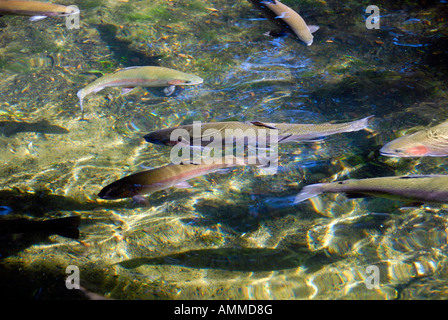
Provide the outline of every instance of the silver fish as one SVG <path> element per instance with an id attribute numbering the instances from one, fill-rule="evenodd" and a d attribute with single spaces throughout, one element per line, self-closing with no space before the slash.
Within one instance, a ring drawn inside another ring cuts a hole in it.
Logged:
<path id="1" fill-rule="evenodd" d="M 352 197 L 363 197 L 374 196 L 415 201 L 416 202 L 434 202 L 443 203 L 448 202 L 448 175 L 412 175 L 410 176 L 399 176 L 383 177 L 363 179 L 352 179 L 328 183 L 322 183 L 305 186 L 302 190 L 296 197 L 294 202 L 298 203 L 323 193 L 344 193 Z"/>
<path id="2" fill-rule="evenodd" d="M 383 146 L 380 150 L 380 153 L 385 156 L 394 157 L 417 157 L 428 156 L 437 157 L 448 156 L 448 120 L 433 127 L 415 132 L 411 134 L 403 136 L 392 141 Z"/>

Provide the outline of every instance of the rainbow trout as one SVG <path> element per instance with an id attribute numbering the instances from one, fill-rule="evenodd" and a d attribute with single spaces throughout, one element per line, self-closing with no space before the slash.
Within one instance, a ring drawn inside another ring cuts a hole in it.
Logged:
<path id="1" fill-rule="evenodd" d="M 439 125 L 407 135 L 403 136 L 392 141 L 383 146 L 380 150 L 380 154 L 391 157 L 415 157 L 430 156 L 435 157 L 448 156 L 448 120 Z"/>
<path id="2" fill-rule="evenodd" d="M 296 12 L 284 4 L 277 0 L 271 0 L 267 1 L 262 1 L 260 2 L 277 15 L 276 19 L 280 19 L 286 23 L 289 27 L 294 35 L 302 41 L 309 47 L 313 42 L 313 33 L 319 29 L 319 26 L 310 25 L 308 26 L 302 17 Z"/>
<path id="3" fill-rule="evenodd" d="M 238 166 L 246 165 L 245 161 L 234 158 L 227 162 L 223 160 L 219 163 L 206 164 L 184 163 L 174 165 L 172 164 L 132 174 L 116 181 L 103 188 L 98 195 L 101 199 L 113 200 L 131 197 L 137 201 L 144 201 L 143 195 L 166 189 L 171 187 L 184 188 L 190 187 L 187 180 L 221 170 L 222 169 Z"/>
<path id="4" fill-rule="evenodd" d="M 400 176 L 384 177 L 364 179 L 352 179 L 328 183 L 322 183 L 305 186 L 302 190 L 296 197 L 294 202 L 298 203 L 323 193 L 344 193 L 351 197 L 363 197 L 374 196 L 404 200 L 410 200 L 416 202 L 434 202 L 441 203 L 448 202 L 448 175 L 413 175 L 409 176 Z"/>
<path id="5" fill-rule="evenodd" d="M 55 4 L 36 1 L 23 1 L 10 0 L 6 1 L 0 1 L 0 16 L 5 14 L 10 15 L 16 15 L 31 16 L 30 21 L 37 21 L 52 16 L 68 16 L 76 14 L 79 14 L 79 10 L 76 10 L 71 7 Z"/>
<path id="6" fill-rule="evenodd" d="M 195 140 L 200 141 L 201 146 L 205 146 L 210 142 L 210 138 L 219 139 L 226 142 L 251 141 L 256 141 L 258 146 L 262 142 L 266 145 L 272 142 L 273 130 L 277 132 L 275 143 L 283 143 L 304 141 L 308 141 L 338 133 L 358 131 L 368 128 L 369 120 L 374 116 L 370 116 L 362 119 L 350 122 L 335 124 L 330 123 L 316 124 L 297 124 L 275 123 L 266 123 L 258 121 L 242 122 L 231 121 L 227 122 L 218 122 L 202 123 L 190 125 L 184 125 L 160 130 L 149 133 L 144 136 L 146 141 L 152 143 L 162 145 L 172 146 L 180 143 L 191 146 L 195 144 Z"/>
<path id="7" fill-rule="evenodd" d="M 173 93 L 176 85 L 194 85 L 202 83 L 203 79 L 195 75 L 184 73 L 176 70 L 163 67 L 151 66 L 146 66 L 144 67 L 131 67 L 123 69 L 111 74 L 104 75 L 77 92 L 80 103 L 81 110 L 83 115 L 83 101 L 85 97 L 91 93 L 96 93 L 108 87 L 123 87 L 122 94 L 127 93 L 139 86 L 144 87 L 161 87 L 166 86 L 165 94 L 169 95 Z"/>

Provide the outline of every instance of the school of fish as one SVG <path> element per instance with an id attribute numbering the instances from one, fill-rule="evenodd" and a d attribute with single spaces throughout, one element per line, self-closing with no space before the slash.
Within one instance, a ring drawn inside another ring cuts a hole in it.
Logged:
<path id="1" fill-rule="evenodd" d="M 188 124 L 149 132 L 142 137 L 149 143 L 173 147 L 179 145 L 204 148 L 211 143 L 241 143 L 246 146 L 255 141 L 253 147 L 258 148 L 284 143 L 312 141 L 336 134 L 347 133 L 367 129 L 373 116 L 368 116 L 362 119 L 349 122 L 312 124 L 288 123 L 272 123 L 256 120 L 241 122 L 235 121 Z M 346 180 L 305 186 L 295 199 L 296 204 L 324 193 L 343 193 L 350 197 L 366 197 L 375 196 L 396 198 L 420 203 L 427 202 L 448 203 L 448 175 L 408 175 Z M 143 196 L 172 187 L 192 187 L 185 181 L 207 174 L 234 167 L 254 165 L 242 159 L 233 158 L 231 162 L 223 160 L 217 163 L 197 163 L 185 161 L 179 164 L 172 164 L 128 175 L 105 186 L 98 194 L 99 198 L 109 200 L 132 198 L 137 201 L 149 203 Z M 113 73 L 104 75 L 91 82 L 77 92 L 83 120 L 85 100 L 88 95 L 99 92 L 108 87 L 120 87 L 123 95 L 138 87 L 162 87 L 167 97 L 171 96 L 177 86 L 191 86 L 203 84 L 204 79 L 199 76 L 161 66 L 135 66 L 119 70 Z M 448 120 L 437 125 L 396 139 L 384 145 L 380 151 L 381 155 L 389 157 L 442 157 L 448 155 Z M 299 40 L 307 46 L 312 46 L 314 39 L 313 33 L 319 30 L 318 26 L 310 25 L 293 9 L 277 0 L 248 0 L 256 7 L 261 10 L 265 16 L 276 23 L 280 28 L 279 32 L 270 32 L 266 35 L 288 35 Z M 38 1 L 0 0 L 0 15 L 29 16 L 31 21 L 36 21 L 50 17 L 62 17 L 81 13 L 71 7 Z M 50 232 L 68 235 L 74 238 L 79 236 L 73 228 L 77 227 L 79 218 L 65 220 L 58 220 L 50 222 L 3 222 L 4 230 L 31 230 L 37 228 L 43 228 Z M 44 122 L 34 124 L 2 121 L 0 127 L 5 136 L 25 131 L 32 131 L 50 133 L 65 133 L 66 129 L 56 127 Z M 62 224 L 65 229 L 67 222 L 71 223 L 65 233 L 56 229 Z"/>

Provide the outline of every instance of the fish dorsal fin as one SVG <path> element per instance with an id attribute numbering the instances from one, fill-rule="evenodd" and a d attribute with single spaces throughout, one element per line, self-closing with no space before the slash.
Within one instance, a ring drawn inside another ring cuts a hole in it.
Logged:
<path id="1" fill-rule="evenodd" d="M 186 159 L 188 160 L 180 160 L 182 161 L 178 164 L 181 165 L 200 165 L 200 163 L 196 162 L 192 161 L 194 160 L 190 160 Z"/>
<path id="2" fill-rule="evenodd" d="M 441 175 L 409 175 L 407 176 L 399 176 L 396 178 L 401 179 L 413 179 L 426 178 L 430 178 L 439 176 Z"/>
<path id="3" fill-rule="evenodd" d="M 133 66 L 129 67 L 123 68 L 119 70 L 114 72 L 115 73 L 120 72 L 126 70 L 141 68 L 143 67 L 141 66 Z"/>
<path id="4" fill-rule="evenodd" d="M 312 33 L 316 32 L 319 28 L 319 26 L 313 25 L 309 25 L 308 27 L 311 33 Z"/>
<path id="5" fill-rule="evenodd" d="M 124 71 L 133 69 L 142 68 L 142 66 L 130 66 L 132 67 L 128 67 L 117 70 L 109 74 L 116 74 Z"/>
<path id="6" fill-rule="evenodd" d="M 272 129 L 278 129 L 275 127 L 262 122 L 258 121 L 249 121 L 245 123 L 253 125 L 267 128 Z"/>

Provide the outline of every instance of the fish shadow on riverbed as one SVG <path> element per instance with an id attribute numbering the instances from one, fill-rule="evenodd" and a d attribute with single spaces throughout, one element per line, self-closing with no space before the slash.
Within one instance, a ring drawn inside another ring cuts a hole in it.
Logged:
<path id="1" fill-rule="evenodd" d="M 209 269 L 216 269 L 229 271 L 252 272 L 263 272 L 289 269 L 304 266 L 310 271 L 315 271 L 326 264 L 334 262 L 338 257 L 329 257 L 322 253 L 315 253 L 310 251 L 306 248 L 282 249 L 256 248 L 221 248 L 217 249 L 208 249 L 192 250 L 180 253 L 158 257 L 150 258 L 136 258 L 123 261 L 117 264 L 127 269 L 131 269 L 139 267 L 143 265 L 176 265 L 190 268 Z"/>
<path id="2" fill-rule="evenodd" d="M 114 25 L 110 24 L 94 24 L 93 26 L 98 30 L 101 40 L 105 42 L 110 50 L 112 51 L 115 61 L 119 61 L 122 65 L 126 67 L 139 66 L 157 66 L 159 65 L 157 61 L 162 57 L 161 55 L 151 56 L 144 52 L 131 48 L 132 41 L 118 38 L 117 35 L 118 27 Z"/>
<path id="3" fill-rule="evenodd" d="M 48 237 L 54 234 L 72 239 L 79 239 L 80 234 L 79 227 L 81 220 L 81 215 L 73 215 L 67 217 L 47 219 L 33 219 L 16 216 L 12 217 L 6 216 L 0 216 L 0 259 L 19 252 L 36 243 L 51 243 Z"/>
<path id="4" fill-rule="evenodd" d="M 99 208 L 101 205 L 95 202 L 80 202 L 68 197 L 52 194 L 50 190 L 42 190 L 31 193 L 22 191 L 16 188 L 8 190 L 0 190 L 0 206 L 8 208 L 8 215 L 25 215 L 29 218 L 55 218 L 53 214 L 62 211 L 92 211 Z M 37 232 L 29 234 L 0 234 L 0 259 L 21 251 L 26 248 L 36 243 L 51 243 L 51 240 L 48 238 L 49 234 L 44 232 Z M 133 203 L 120 202 L 108 204 L 108 208 L 113 208 L 117 209 L 130 207 Z M 84 226 L 95 222 L 92 220 L 83 220 L 82 225 Z"/>
<path id="5" fill-rule="evenodd" d="M 21 132 L 32 132 L 44 134 L 65 134 L 69 132 L 67 129 L 56 125 L 52 125 L 48 120 L 41 120 L 36 122 L 14 121 L 4 120 L 6 121 L 0 121 L 0 135 L 3 135 L 7 137 L 14 135 Z"/>
<path id="6" fill-rule="evenodd" d="M 74 199 L 59 195 L 52 194 L 50 190 L 37 190 L 32 193 L 23 191 L 13 187 L 12 189 L 0 190 L 0 206 L 6 206 L 10 208 L 14 214 L 25 213 L 29 216 L 34 217 L 46 217 L 46 214 L 50 212 L 65 211 L 88 211 L 96 209 L 104 205 L 94 202 L 80 202 Z M 109 203 L 107 207 L 112 209 L 117 208 L 126 208 L 131 206 L 132 204 L 124 202 Z"/>
<path id="7" fill-rule="evenodd" d="M 241 204 L 234 204 L 222 203 L 212 200 L 203 199 L 198 201 L 195 205 L 195 210 L 203 217 L 200 219 L 182 219 L 181 221 L 186 224 L 192 224 L 196 226 L 212 226 L 218 223 L 237 232 L 249 232 L 257 230 L 264 221 L 270 220 L 274 217 L 279 218 L 291 214 L 297 213 L 292 203 L 290 207 L 276 208 L 271 208 L 258 201 L 258 197 L 264 198 L 263 195 L 252 195 L 250 194 L 245 196 L 253 198 L 255 200 L 241 199 Z"/>

